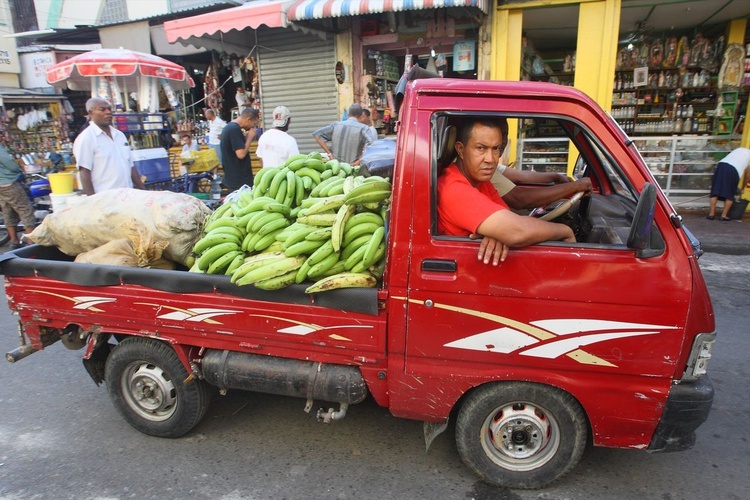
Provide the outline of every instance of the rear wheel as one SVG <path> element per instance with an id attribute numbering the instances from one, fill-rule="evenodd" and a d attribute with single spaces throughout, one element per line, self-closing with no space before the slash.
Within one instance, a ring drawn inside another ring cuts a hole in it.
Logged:
<path id="1" fill-rule="evenodd" d="M 143 433 L 160 437 L 176 438 L 190 431 L 201 419 L 208 408 L 210 397 L 208 385 L 204 381 L 195 379 L 187 383 L 182 382 L 188 377 L 188 373 L 172 348 L 163 342 L 142 338 L 128 338 L 117 344 L 107 359 L 105 377 L 110 396 L 116 409 L 131 426 Z"/>
<path id="2" fill-rule="evenodd" d="M 573 397 L 559 389 L 532 383 L 511 382 L 485 385 L 475 390 L 461 407 L 456 426 L 456 442 L 462 461 L 485 481 L 496 486 L 531 489 L 544 487 L 561 477 L 577 464 L 585 448 L 587 429 L 585 415 L 580 405 Z"/>

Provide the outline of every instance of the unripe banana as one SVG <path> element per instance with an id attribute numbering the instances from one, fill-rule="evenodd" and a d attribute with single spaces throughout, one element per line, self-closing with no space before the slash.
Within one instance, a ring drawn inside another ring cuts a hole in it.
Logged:
<path id="1" fill-rule="evenodd" d="M 221 218 L 228 210 L 233 208 L 231 203 L 224 203 L 214 211 L 211 215 L 211 220 L 215 220 Z"/>
<path id="2" fill-rule="evenodd" d="M 343 189 L 343 194 L 348 194 L 354 187 L 354 177 L 346 177 L 344 182 Z"/>
<path id="3" fill-rule="evenodd" d="M 317 197 L 309 196 L 302 201 L 299 208 L 304 209 L 308 209 L 315 205 L 315 204 L 319 202 L 328 199 L 324 197 Z"/>
<path id="4" fill-rule="evenodd" d="M 333 181 L 325 185 L 320 191 L 320 195 L 325 197 L 330 196 L 333 194 L 343 194 L 343 184 L 344 180 L 337 177 L 333 179 Z M 332 191 L 337 191 L 340 187 L 340 192 L 336 193 L 332 193 Z"/>
<path id="5" fill-rule="evenodd" d="M 226 227 L 220 227 L 216 228 L 205 234 L 205 236 L 223 234 L 228 234 L 236 237 L 241 240 L 245 236 L 245 231 L 237 227 L 232 227 L 228 226 Z"/>
<path id="6" fill-rule="evenodd" d="M 268 196 L 260 196 L 249 203 L 244 207 L 237 213 L 236 212 L 236 217 L 241 218 L 246 215 L 250 213 L 256 212 L 264 209 L 264 206 L 270 203 L 276 203 L 275 199 Z"/>
<path id="7" fill-rule="evenodd" d="M 241 244 L 241 250 L 244 252 L 252 251 L 255 243 L 258 238 L 256 239 L 257 233 L 252 232 L 248 232 L 244 238 Z M 253 247 L 250 246 L 251 241 L 253 243 Z"/>
<path id="8" fill-rule="evenodd" d="M 270 167 L 265 175 L 263 175 L 259 183 L 254 183 L 258 188 L 258 189 L 261 194 L 266 194 L 272 182 L 275 178 L 281 168 L 277 167 Z"/>
<path id="9" fill-rule="evenodd" d="M 287 219 L 290 215 L 291 210 L 290 207 L 282 203 L 279 203 L 274 200 L 273 202 L 270 202 L 264 205 L 263 208 L 266 212 L 273 212 L 282 213 Z"/>
<path id="10" fill-rule="evenodd" d="M 310 158 L 304 161 L 304 167 L 313 169 L 314 170 L 319 171 L 324 170 L 325 166 L 324 162 L 320 159 L 314 158 Z"/>
<path id="11" fill-rule="evenodd" d="M 377 175 L 370 175 L 370 176 L 363 178 L 363 183 L 378 182 L 386 182 L 390 183 L 387 178 Z"/>
<path id="12" fill-rule="evenodd" d="M 276 195 L 280 187 L 282 181 L 286 180 L 286 174 L 288 171 L 288 167 L 283 167 L 276 173 L 271 181 L 268 190 L 268 195 L 273 198 L 276 198 Z"/>
<path id="13" fill-rule="evenodd" d="M 349 231 L 345 231 L 342 243 L 342 247 L 346 247 L 353 241 L 361 236 L 366 235 L 372 235 L 381 225 L 371 222 L 365 222 L 351 227 Z"/>
<path id="14" fill-rule="evenodd" d="M 336 217 L 335 212 L 330 214 L 319 214 L 299 216 L 297 217 L 297 221 L 308 225 L 315 226 L 328 227 L 332 226 L 334 222 Z"/>
<path id="15" fill-rule="evenodd" d="M 384 221 L 382 217 L 378 214 L 371 212 L 360 212 L 352 216 L 346 223 L 344 229 L 345 234 L 352 229 L 351 228 L 362 223 L 374 223 L 380 226 L 384 226 Z"/>
<path id="16" fill-rule="evenodd" d="M 266 234 L 257 241 L 254 246 L 254 251 L 259 252 L 263 251 L 270 247 L 275 241 L 275 234 L 280 231 L 278 230 L 271 232 Z"/>
<path id="17" fill-rule="evenodd" d="M 313 226 L 303 225 L 291 234 L 284 242 L 285 248 L 288 248 L 295 244 L 305 240 L 306 236 L 311 233 L 319 229 L 317 226 Z"/>
<path id="18" fill-rule="evenodd" d="M 285 165 L 290 171 L 295 172 L 300 169 L 303 168 L 305 160 L 304 158 L 299 158 L 290 162 L 288 160 Z"/>
<path id="19" fill-rule="evenodd" d="M 316 230 L 306 235 L 305 238 L 307 240 L 326 241 L 331 239 L 332 232 L 332 228 L 328 227 L 323 227 Z"/>
<path id="20" fill-rule="evenodd" d="M 310 269 L 307 274 L 308 278 L 316 279 L 322 276 L 335 264 L 339 261 L 339 256 L 336 252 L 332 252 L 327 256 L 317 263 L 311 265 Z M 306 262 L 307 263 L 311 261 L 312 255 Z"/>
<path id="21" fill-rule="evenodd" d="M 340 170 L 340 162 L 332 162 L 330 167 L 333 175 L 338 175 Z"/>
<path id="22" fill-rule="evenodd" d="M 206 271 L 207 274 L 223 274 L 223 272 L 232 262 L 236 257 L 244 255 L 244 253 L 240 250 L 236 250 L 227 253 L 219 257 L 210 264 Z"/>
<path id="23" fill-rule="evenodd" d="M 388 199 L 391 195 L 391 191 L 389 190 L 372 191 L 363 193 L 356 196 L 352 196 L 353 190 L 347 195 L 346 202 L 348 204 L 379 203 L 383 201 Z"/>
<path id="24" fill-rule="evenodd" d="M 199 268 L 204 271 L 208 269 L 211 264 L 217 259 L 223 255 L 230 252 L 235 251 L 240 249 L 239 245 L 233 242 L 225 242 L 214 246 L 203 252 L 199 258 L 197 263 Z"/>
<path id="25" fill-rule="evenodd" d="M 383 191 L 388 191 L 390 194 L 391 188 L 390 183 L 383 181 L 374 181 L 370 182 L 364 182 L 360 185 L 354 187 L 346 196 L 346 203 L 355 203 L 350 201 L 353 198 L 358 198 L 368 193 Z M 370 202 L 375 200 L 366 200 Z M 361 201 L 357 201 L 357 203 L 361 203 Z"/>
<path id="26" fill-rule="evenodd" d="M 333 211 L 338 210 L 344 203 L 344 194 L 340 194 L 335 196 L 331 196 L 324 198 L 308 208 L 305 215 L 311 215 Z"/>
<path id="27" fill-rule="evenodd" d="M 244 229 L 246 233 L 253 232 L 252 229 L 253 226 L 257 220 L 269 213 L 264 210 L 258 210 L 247 215 L 247 221 Z"/>
<path id="28" fill-rule="evenodd" d="M 300 176 L 298 177 L 302 180 L 302 184 L 305 191 L 308 192 L 313 188 L 313 180 L 311 177 L 305 176 Z"/>
<path id="29" fill-rule="evenodd" d="M 213 221 L 209 223 L 204 227 L 203 232 L 207 234 L 213 230 L 219 227 L 237 227 L 236 223 L 238 219 L 235 217 L 223 217 Z"/>
<path id="30" fill-rule="evenodd" d="M 321 181 L 317 185 L 311 192 L 310 195 L 313 197 L 326 197 L 323 195 L 321 195 L 322 190 L 327 188 L 330 184 L 336 181 L 337 179 L 330 177 L 330 175 L 323 179 L 323 175 L 331 171 L 327 170 L 321 176 Z"/>
<path id="31" fill-rule="evenodd" d="M 300 268 L 306 259 L 303 256 L 289 257 L 279 261 L 273 262 L 251 271 L 235 281 L 236 284 L 241 286 L 255 283 L 277 277 L 290 272 L 295 271 Z"/>
<path id="32" fill-rule="evenodd" d="M 253 223 L 251 228 L 248 229 L 253 232 L 259 232 L 262 227 L 266 225 L 275 220 L 279 220 L 281 219 L 286 220 L 282 213 L 274 212 L 265 212 L 265 214 L 255 219 Z"/>
<path id="33" fill-rule="evenodd" d="M 344 175 L 349 176 L 352 174 L 353 170 L 352 166 L 349 163 L 345 162 L 341 162 L 340 164 L 341 170 L 346 174 Z"/>
<path id="34" fill-rule="evenodd" d="M 224 274 L 230 276 L 243 264 L 245 255 L 241 250 L 235 257 L 227 268 Z"/>
<path id="35" fill-rule="evenodd" d="M 306 191 L 303 179 L 304 178 L 296 177 L 295 182 L 296 188 L 294 197 L 292 205 L 295 206 L 299 206 L 304 199 L 306 195 Z"/>
<path id="36" fill-rule="evenodd" d="M 235 214 L 239 208 L 240 209 L 250 203 L 254 198 L 251 189 L 242 189 L 237 196 Z"/>
<path id="37" fill-rule="evenodd" d="M 321 183 L 320 173 L 316 170 L 309 168 L 304 167 L 300 169 L 295 172 L 296 175 L 302 178 L 307 177 L 311 179 L 316 185 Z"/>
<path id="38" fill-rule="evenodd" d="M 342 260 L 347 260 L 353 253 L 361 248 L 366 246 L 372 238 L 372 234 L 365 234 L 353 240 L 350 244 L 345 246 L 341 252 L 342 256 Z"/>
<path id="39" fill-rule="evenodd" d="M 345 269 L 349 270 L 353 269 L 356 264 L 361 263 L 364 254 L 367 249 L 367 245 L 365 244 L 356 249 L 345 261 Z"/>
<path id="40" fill-rule="evenodd" d="M 239 246 L 240 240 L 234 235 L 224 233 L 214 234 L 212 233 L 205 236 L 196 243 L 193 248 L 193 253 L 199 255 L 211 248 L 219 244 L 228 242 L 238 244 Z"/>
<path id="41" fill-rule="evenodd" d="M 363 273 L 340 273 L 340 274 L 329 276 L 321 279 L 306 289 L 304 293 L 316 293 L 340 288 L 361 287 L 376 287 L 377 281 L 372 275 Z"/>
<path id="42" fill-rule="evenodd" d="M 317 151 L 312 151 L 306 156 L 310 159 L 317 159 L 323 161 L 323 156 L 321 152 Z"/>
<path id="43" fill-rule="evenodd" d="M 332 243 L 330 240 L 327 240 L 309 256 L 309 261 L 312 266 L 320 262 L 327 257 L 332 253 L 334 253 Z"/>
<path id="44" fill-rule="evenodd" d="M 322 272 L 321 277 L 331 276 L 337 274 L 341 273 L 346 271 L 345 266 L 345 262 L 342 260 L 338 260 L 336 263 L 323 273 Z"/>
<path id="45" fill-rule="evenodd" d="M 290 155 L 286 160 L 284 166 L 288 167 L 290 163 L 294 162 L 301 159 L 303 161 L 308 158 L 308 155 L 300 153 L 292 155 Z"/>
<path id="46" fill-rule="evenodd" d="M 352 205 L 343 204 L 339 209 L 337 213 L 331 229 L 331 239 L 334 251 L 337 252 L 341 251 L 344 233 L 344 229 L 346 222 L 354 213 L 355 207 Z"/>
<path id="47" fill-rule="evenodd" d="M 300 284 L 306 280 L 308 273 L 312 267 L 310 263 L 308 262 L 309 258 L 308 257 L 303 264 L 296 272 L 295 283 Z"/>
<path id="48" fill-rule="evenodd" d="M 259 268 L 272 262 L 276 262 L 286 258 L 283 252 L 265 252 L 259 254 L 250 256 L 245 258 L 243 264 L 235 270 L 230 281 L 234 284 L 238 278 L 239 279 L 249 272 Z"/>
<path id="49" fill-rule="evenodd" d="M 289 171 L 287 174 L 286 185 L 287 183 L 287 189 L 284 197 L 282 203 L 290 207 L 290 209 L 296 195 L 297 190 L 296 186 L 298 179 L 294 174 L 294 172 Z"/>
<path id="50" fill-rule="evenodd" d="M 275 196 L 275 200 L 280 203 L 285 203 L 286 195 L 287 197 L 288 184 L 286 179 L 283 179 L 280 184 Z"/>
<path id="51" fill-rule="evenodd" d="M 385 227 L 380 227 L 382 228 L 378 228 L 372 236 L 366 247 L 365 253 L 364 253 L 362 258 L 362 262 L 365 268 L 369 267 L 376 262 L 376 255 L 379 245 L 384 241 L 385 233 Z"/>
<path id="52" fill-rule="evenodd" d="M 275 240 L 270 246 L 266 247 L 263 251 L 264 252 L 271 252 L 269 251 L 278 252 L 276 251 L 281 252 L 283 253 L 284 249 L 283 244 L 282 242 L 278 240 L 278 233 L 276 233 L 274 240 Z"/>
<path id="53" fill-rule="evenodd" d="M 314 252 L 321 246 L 326 242 L 320 241 L 316 241 L 304 240 L 300 242 L 290 246 L 284 252 L 287 257 L 293 257 L 305 254 L 308 255 Z"/>
<path id="54" fill-rule="evenodd" d="M 297 271 L 295 270 L 280 276 L 266 280 L 261 281 L 254 283 L 255 287 L 265 290 L 278 290 L 294 284 Z"/>
<path id="55" fill-rule="evenodd" d="M 273 233 L 275 234 L 289 225 L 289 221 L 282 217 L 283 218 L 273 220 L 263 226 L 259 229 L 258 233 L 264 236 Z"/>

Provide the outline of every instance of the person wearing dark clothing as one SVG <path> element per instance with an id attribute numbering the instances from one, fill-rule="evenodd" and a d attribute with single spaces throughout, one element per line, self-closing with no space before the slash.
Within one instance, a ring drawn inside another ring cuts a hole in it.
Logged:
<path id="1" fill-rule="evenodd" d="M 0 144 L 0 205 L 11 244 L 11 249 L 21 248 L 25 244 L 19 239 L 17 228 L 19 221 L 23 221 L 25 235 L 29 234 L 36 226 L 36 220 L 33 206 L 23 186 L 19 180 L 23 177 L 22 169 L 13 159 L 10 153 Z"/>
<path id="2" fill-rule="evenodd" d="M 221 133 L 220 144 L 222 161 L 224 172 L 224 178 L 223 183 L 230 192 L 238 189 L 244 185 L 253 186 L 253 177 L 249 150 L 251 143 L 256 136 L 256 128 L 259 122 L 259 114 L 256 109 L 248 107 L 234 120 L 225 126 Z"/>

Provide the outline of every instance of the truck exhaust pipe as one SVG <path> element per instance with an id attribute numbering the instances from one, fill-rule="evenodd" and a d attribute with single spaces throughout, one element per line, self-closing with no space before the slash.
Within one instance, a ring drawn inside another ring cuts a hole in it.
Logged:
<path id="1" fill-rule="evenodd" d="M 11 363 L 14 363 L 38 351 L 39 350 L 35 348 L 30 344 L 24 344 L 6 353 L 6 360 Z"/>
<path id="2" fill-rule="evenodd" d="M 328 421 L 339 420 L 345 416 L 347 405 L 361 403 L 368 394 L 367 386 L 358 367 L 314 362 L 228 351 L 207 350 L 201 361 L 202 375 L 207 382 L 222 389 L 236 389 L 287 396 L 304 398 L 308 400 L 307 411 L 309 411 L 313 399 L 341 403 L 341 410 L 337 412 L 330 411 L 322 418 Z"/>

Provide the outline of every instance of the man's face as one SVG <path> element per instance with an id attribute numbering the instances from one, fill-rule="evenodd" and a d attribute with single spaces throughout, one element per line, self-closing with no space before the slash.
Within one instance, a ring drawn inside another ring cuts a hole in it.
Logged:
<path id="1" fill-rule="evenodd" d="M 96 125 L 102 127 L 106 127 L 112 123 L 112 112 L 110 104 L 97 104 L 89 111 L 89 115 L 92 122 Z"/>
<path id="2" fill-rule="evenodd" d="M 257 126 L 259 122 L 259 118 L 254 118 L 250 119 L 246 118 L 239 118 L 238 123 L 243 130 L 249 130 L 254 128 L 257 127 Z"/>
<path id="3" fill-rule="evenodd" d="M 503 133 L 499 128 L 488 127 L 477 123 L 473 128 L 468 140 L 464 143 L 456 141 L 455 148 L 459 158 L 457 165 L 466 178 L 474 185 L 491 179 L 498 166 L 500 156 L 507 142 L 507 132 Z"/>
<path id="4" fill-rule="evenodd" d="M 191 138 L 187 136 L 184 136 L 182 139 L 182 143 L 185 145 L 189 146 L 191 143 Z"/>

